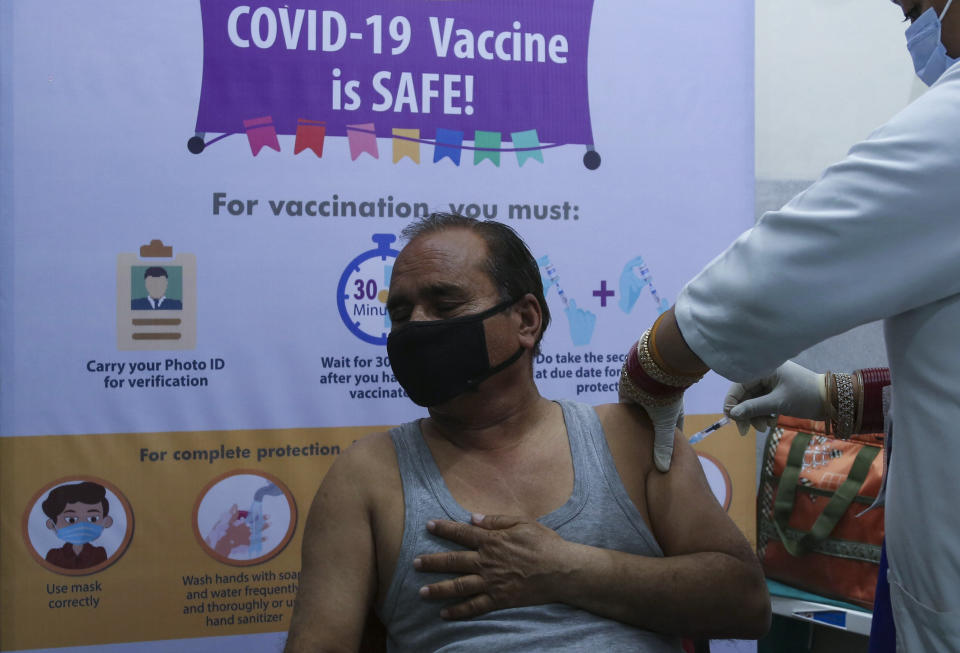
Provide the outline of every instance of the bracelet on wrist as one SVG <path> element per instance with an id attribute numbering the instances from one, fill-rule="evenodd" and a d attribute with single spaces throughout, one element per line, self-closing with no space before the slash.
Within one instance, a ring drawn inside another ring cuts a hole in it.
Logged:
<path id="1" fill-rule="evenodd" d="M 692 379 L 694 383 L 703 377 L 706 372 L 691 372 L 679 370 L 666 363 L 659 351 L 656 337 L 660 323 L 663 319 L 665 314 L 660 314 L 652 326 L 649 330 L 648 344 L 649 352 L 656 366 L 665 373 L 674 377 Z"/>
<path id="2" fill-rule="evenodd" d="M 854 391 L 853 374 L 827 372 L 825 377 L 827 385 L 828 406 L 826 423 L 828 432 L 832 432 L 837 438 L 848 439 L 854 432 L 857 410 Z"/>
<path id="3" fill-rule="evenodd" d="M 830 435 L 834 433 L 833 425 L 836 421 L 837 416 L 836 411 L 836 388 L 833 379 L 833 374 L 830 370 L 824 373 L 825 398 L 824 413 L 825 413 L 824 424 L 826 433 Z"/>
<path id="4" fill-rule="evenodd" d="M 860 371 L 859 370 L 852 372 L 854 402 L 856 407 L 854 424 L 852 433 L 861 433 L 863 421 L 863 408 L 864 404 L 863 399 L 863 380 Z"/>
<path id="5" fill-rule="evenodd" d="M 674 402 L 686 388 L 698 381 L 700 377 L 670 374 L 662 369 L 655 360 L 650 349 L 650 330 L 647 330 L 631 348 L 621 371 L 621 394 L 644 405 L 651 406 L 667 405 Z"/>
<path id="6" fill-rule="evenodd" d="M 877 433 L 882 431 L 884 422 L 883 395 L 883 389 L 891 384 L 890 372 L 888 368 L 865 368 L 857 371 L 862 381 L 861 388 L 862 418 L 859 432 L 868 433 Z"/>
<path id="7" fill-rule="evenodd" d="M 631 378 L 625 364 L 621 372 L 620 383 L 620 395 L 644 406 L 656 407 L 669 405 L 676 401 L 678 397 L 682 395 L 682 390 L 673 392 L 670 394 L 655 395 L 645 391 L 636 384 Z"/>

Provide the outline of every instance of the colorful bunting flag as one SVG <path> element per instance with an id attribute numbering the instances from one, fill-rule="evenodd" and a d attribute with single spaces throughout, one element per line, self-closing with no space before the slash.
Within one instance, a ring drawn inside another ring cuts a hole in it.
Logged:
<path id="1" fill-rule="evenodd" d="M 295 155 L 307 149 L 312 150 L 318 158 L 322 158 L 326 134 L 326 122 L 298 117 L 294 151 Z M 277 133 L 271 116 L 264 116 L 243 121 L 253 155 L 257 156 L 265 146 L 281 152 Z M 379 152 L 374 122 L 346 125 L 346 129 L 352 160 L 356 160 L 365 152 L 378 160 Z M 464 131 L 437 128 L 434 144 L 433 162 L 437 163 L 448 157 L 456 166 L 460 166 L 464 139 Z M 392 128 L 393 163 L 397 163 L 407 156 L 416 164 L 420 164 L 421 130 L 412 128 Z M 473 142 L 474 160 L 474 166 L 488 159 L 499 168 L 502 150 L 502 132 L 474 130 Z M 543 163 L 542 147 L 536 129 L 511 132 L 511 139 L 521 168 L 529 158 Z"/>
<path id="2" fill-rule="evenodd" d="M 456 166 L 460 166 L 460 162 L 464 132 L 461 131 L 438 128 L 436 134 L 436 138 L 433 161 L 435 164 L 445 157 L 449 157 Z"/>
<path id="3" fill-rule="evenodd" d="M 271 116 L 264 116 L 243 121 L 252 153 L 255 157 L 261 151 L 263 147 L 268 147 L 278 152 L 281 150 L 278 139 L 276 130 Z"/>
<path id="4" fill-rule="evenodd" d="M 526 160 L 531 158 L 543 163 L 543 157 L 536 129 L 510 133 L 514 147 L 518 150 L 517 155 L 518 165 L 522 167 Z"/>
<path id="5" fill-rule="evenodd" d="M 475 131 L 474 138 L 474 144 L 477 149 L 474 152 L 474 164 L 477 165 L 485 159 L 490 159 L 497 168 L 500 164 L 501 132 Z"/>
<path id="6" fill-rule="evenodd" d="M 394 137 L 393 142 L 393 162 L 396 163 L 406 155 L 418 165 L 420 162 L 420 145 L 418 141 L 420 138 L 420 129 L 409 129 L 395 128 L 391 131 Z M 407 139 L 417 139 L 415 140 L 405 140 Z"/>
<path id="7" fill-rule="evenodd" d="M 317 121 L 299 118 L 296 134 L 294 155 L 298 154 L 306 149 L 313 150 L 318 158 L 322 158 L 325 139 L 326 129 L 324 121 Z"/>
<path id="8" fill-rule="evenodd" d="M 361 124 L 346 125 L 351 155 L 351 159 L 355 161 L 362 153 L 367 152 L 375 159 L 379 158 L 377 142 L 374 123 L 363 123 Z"/>

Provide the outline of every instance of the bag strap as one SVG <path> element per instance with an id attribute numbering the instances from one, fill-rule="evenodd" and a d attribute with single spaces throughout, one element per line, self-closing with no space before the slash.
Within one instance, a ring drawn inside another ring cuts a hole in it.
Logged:
<path id="1" fill-rule="evenodd" d="M 862 446 L 855 459 L 846 479 L 838 488 L 810 530 L 798 540 L 789 538 L 786 533 L 790 516 L 794 507 L 796 491 L 805 452 L 812 438 L 811 434 L 799 432 L 792 441 L 785 468 L 780 480 L 774 504 L 774 525 L 785 548 L 791 555 L 798 556 L 809 552 L 828 537 L 854 500 L 865 481 L 872 463 L 880 451 L 879 447 Z"/>
<path id="2" fill-rule="evenodd" d="M 779 481 L 774 503 L 774 524 L 778 534 L 784 546 L 791 555 L 798 555 L 795 543 L 786 536 L 785 531 L 794 506 L 796 489 L 798 482 L 804 454 L 813 436 L 809 433 L 797 432 L 791 444 L 784 470 Z"/>

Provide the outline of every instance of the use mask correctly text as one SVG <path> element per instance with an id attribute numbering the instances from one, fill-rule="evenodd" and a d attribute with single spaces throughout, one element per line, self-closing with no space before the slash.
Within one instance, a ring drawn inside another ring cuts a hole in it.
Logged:
<path id="1" fill-rule="evenodd" d="M 399 383 L 416 404 L 426 407 L 438 405 L 476 387 L 484 380 L 506 368 L 521 357 L 524 351 L 523 347 L 504 361 L 494 366 L 490 365 L 483 323 L 484 320 L 512 306 L 516 300 L 510 299 L 476 314 L 442 320 L 409 322 L 393 331 L 388 335 L 387 350 L 392 369 Z"/>

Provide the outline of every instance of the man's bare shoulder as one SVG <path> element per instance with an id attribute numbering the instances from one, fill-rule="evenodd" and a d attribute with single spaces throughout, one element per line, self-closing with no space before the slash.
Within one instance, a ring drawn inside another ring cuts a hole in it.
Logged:
<path id="1" fill-rule="evenodd" d="M 594 407 L 604 429 L 608 442 L 621 442 L 632 447 L 641 448 L 651 452 L 654 441 L 654 430 L 646 411 L 636 404 L 622 403 L 600 404 Z"/>
<path id="2" fill-rule="evenodd" d="M 353 466 L 382 465 L 391 465 L 396 466 L 396 458 L 394 446 L 389 431 L 381 431 L 368 434 L 355 441 L 341 454 L 340 459 L 344 460 L 345 464 Z"/>
<path id="3" fill-rule="evenodd" d="M 595 410 L 603 427 L 607 443 L 622 481 L 630 496 L 641 512 L 645 512 L 645 488 L 646 477 L 653 467 L 653 453 L 654 431 L 648 416 L 642 407 L 632 404 L 615 403 L 595 406 Z"/>
<path id="4" fill-rule="evenodd" d="M 337 484 L 347 484 L 357 488 L 367 497 L 372 497 L 379 485 L 394 478 L 399 482 L 399 474 L 394 446 L 389 432 L 383 431 L 369 434 L 355 441 L 339 455 L 324 480 L 324 485 Z"/>

